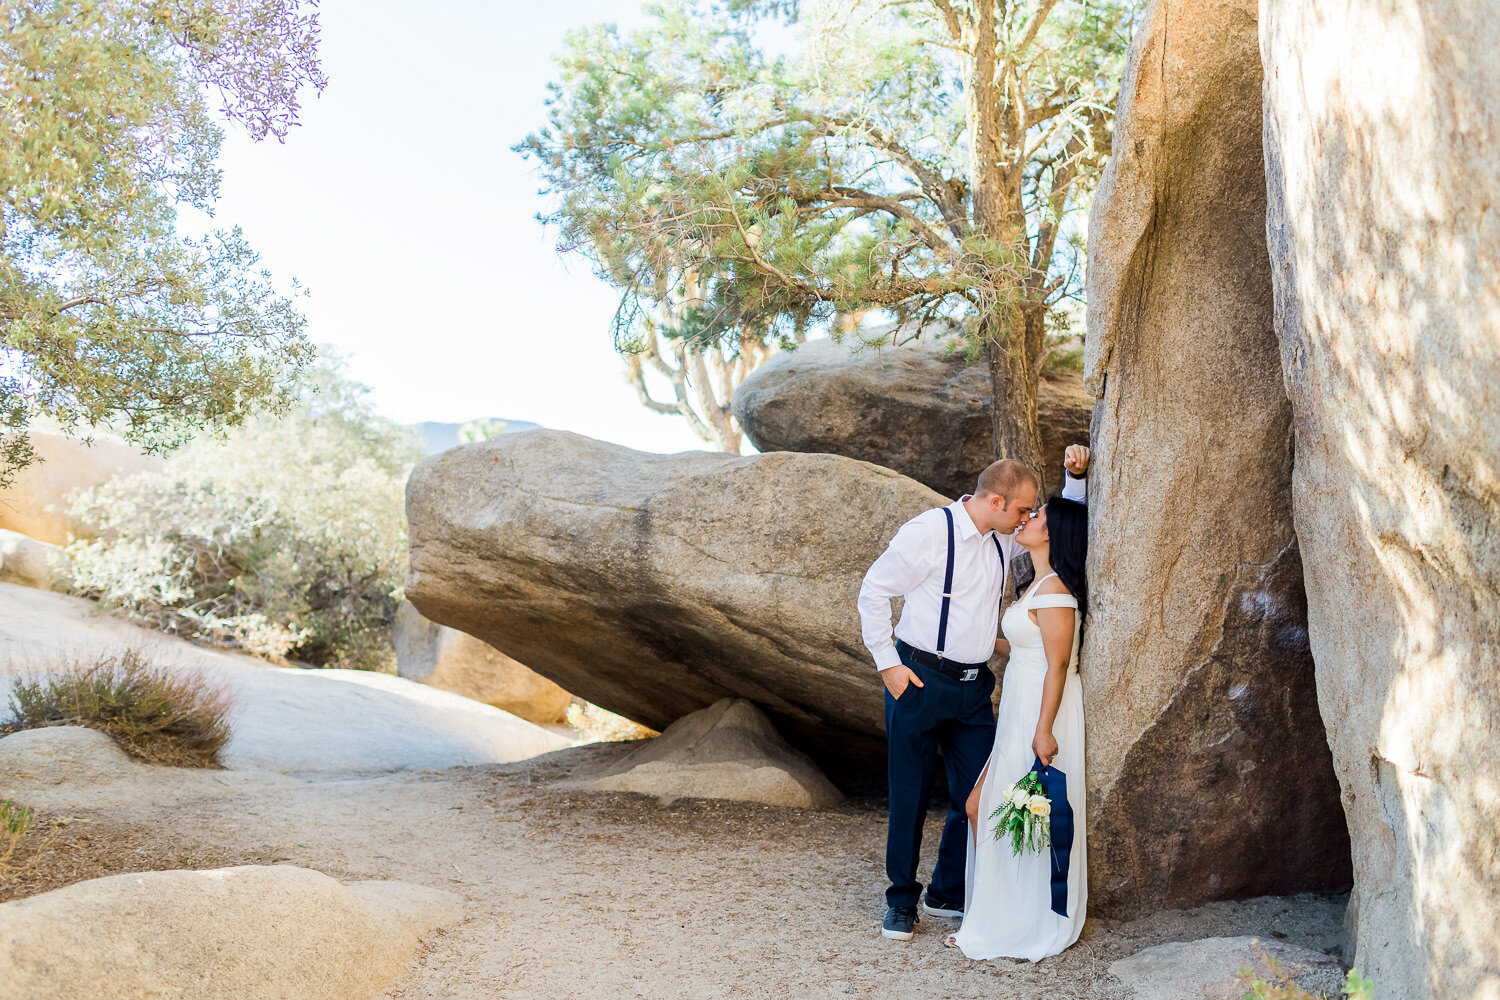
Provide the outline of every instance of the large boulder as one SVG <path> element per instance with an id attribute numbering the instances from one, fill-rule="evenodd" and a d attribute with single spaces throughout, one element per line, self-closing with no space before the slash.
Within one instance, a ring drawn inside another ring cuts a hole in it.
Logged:
<path id="1" fill-rule="evenodd" d="M 72 498 L 86 489 L 103 484 L 118 476 L 162 469 L 163 460 L 146 455 L 130 445 L 107 438 L 94 438 L 91 443 L 57 434 L 31 433 L 28 438 L 39 460 L 20 470 L 9 488 L 0 491 L 0 528 L 16 531 L 47 543 L 62 545 L 77 537 L 87 537 L 91 529 L 70 516 L 68 510 Z"/>
<path id="2" fill-rule="evenodd" d="M 1354 0 L 1337 4 L 1263 0 L 1262 13 L 1269 241 L 1284 381 L 1292 402 L 1296 445 L 1292 508 L 1303 549 L 1318 692 L 1353 837 L 1356 883 L 1350 910 L 1356 963 L 1386 998 L 1500 997 L 1500 539 L 1500 58 L 1500 7 L 1447 0 Z"/>
<path id="3" fill-rule="evenodd" d="M 0 904 L 0 979 L 6 995 L 29 1000 L 98 1000 L 102 998 L 191 997 L 200 1000 L 367 1000 L 383 990 L 414 956 L 422 936 L 461 917 L 459 899 L 451 893 L 397 882 L 360 882 L 344 885 L 319 872 L 288 866 L 248 866 L 208 871 L 170 871 L 120 875 L 87 881 L 26 899 Z"/>
<path id="4" fill-rule="evenodd" d="M 642 792 L 669 802 L 678 798 L 716 798 L 802 808 L 820 808 L 838 803 L 843 797 L 808 758 L 789 747 L 759 710 L 745 699 L 725 698 L 711 706 L 677 720 L 660 735 L 629 754 L 590 786 L 601 790 Z"/>
<path id="5" fill-rule="evenodd" d="M 1091 912 L 1124 916 L 1222 899 L 1347 886 L 1351 877 L 1347 834 L 1318 705 L 1306 627 L 1302 566 L 1290 516 L 1291 412 L 1280 378 L 1264 232 L 1265 192 L 1260 139 L 1260 74 L 1254 0 L 1174 2 L 1153 0 L 1130 50 L 1113 141 L 1114 156 L 1101 182 L 1089 225 L 1087 379 L 1100 398 L 1094 421 L 1089 567 L 1091 606 L 1081 663 L 1088 713 L 1087 766 Z"/>
<path id="6" fill-rule="evenodd" d="M 565 432 L 539 430 L 503 436 L 439 453 L 416 466 L 407 486 L 411 560 L 405 593 L 426 618 L 477 636 L 589 701 L 658 730 L 727 696 L 745 698 L 767 713 L 789 739 L 824 765 L 865 774 L 884 760 L 882 684 L 861 639 L 856 601 L 862 575 L 903 522 L 944 499 L 907 477 L 839 456 L 780 453 L 743 457 L 702 451 L 666 456 L 643 453 Z"/>
<path id="7" fill-rule="evenodd" d="M 972 492 L 979 472 L 993 461 L 990 376 L 986 364 L 969 364 L 947 339 L 938 338 L 901 347 L 854 351 L 853 345 L 828 339 L 815 340 L 774 356 L 742 382 L 732 398 L 733 413 L 752 443 L 762 452 L 785 451 L 837 454 L 881 465 L 911 477 L 951 499 Z M 1041 380 L 1037 401 L 1044 462 L 1043 475 L 1048 489 L 1061 489 L 1063 452 L 1069 444 L 1086 443 L 1092 402 L 1077 375 L 1062 375 Z"/>
<path id="8" fill-rule="evenodd" d="M 427 620 L 411 604 L 404 602 L 398 607 L 391 629 L 399 676 L 488 704 L 526 720 L 541 725 L 563 722 L 572 696 L 560 686 L 471 635 Z"/>

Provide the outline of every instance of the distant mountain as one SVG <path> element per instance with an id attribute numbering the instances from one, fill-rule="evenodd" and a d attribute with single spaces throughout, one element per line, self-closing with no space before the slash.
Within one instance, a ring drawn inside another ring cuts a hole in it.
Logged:
<path id="1" fill-rule="evenodd" d="M 428 455 L 455 447 L 460 444 L 459 435 L 460 429 L 475 421 L 468 421 L 453 423 L 427 421 L 408 426 L 420 437 Z M 479 418 L 492 420 L 495 424 L 504 424 L 504 433 L 512 433 L 533 429 L 538 429 L 541 425 L 529 421 L 513 420 L 498 418 Z"/>

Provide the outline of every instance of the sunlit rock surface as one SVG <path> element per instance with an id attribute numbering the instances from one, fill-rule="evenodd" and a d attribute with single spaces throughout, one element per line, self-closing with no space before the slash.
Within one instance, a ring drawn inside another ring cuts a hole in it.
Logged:
<path id="1" fill-rule="evenodd" d="M 1261 152 L 1261 77 L 1253 1 L 1156 3 L 1150 5 L 1131 49 L 1108 168 L 1090 218 L 1087 378 L 1100 399 L 1094 418 L 1089 573 L 1092 604 L 1081 657 L 1087 719 L 1091 913 L 1125 915 L 1222 899 L 1346 886 L 1350 878 L 1346 827 L 1317 703 L 1299 555 L 1290 512 L 1291 410 L 1283 390 L 1273 323 L 1270 266 L 1264 239 L 1265 189 Z"/>
<path id="2" fill-rule="evenodd" d="M 1306 567 L 1310 631 L 1320 698 L 1352 831 L 1356 882 L 1351 912 L 1355 961 L 1383 998 L 1500 998 L 1500 207 L 1500 6 L 1447 0 L 1359 0 L 1338 4 L 1268 0 L 1262 6 L 1270 250 L 1282 364 L 1295 424 L 1294 511 Z"/>

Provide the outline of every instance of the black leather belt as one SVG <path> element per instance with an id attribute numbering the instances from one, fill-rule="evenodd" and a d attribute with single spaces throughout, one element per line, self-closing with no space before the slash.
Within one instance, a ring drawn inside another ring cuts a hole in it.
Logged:
<path id="1" fill-rule="evenodd" d="M 967 682 L 979 679 L 988 669 L 988 663 L 968 664 L 944 659 L 933 653 L 919 649 L 898 639 L 896 645 L 898 653 L 918 664 L 958 680 Z"/>

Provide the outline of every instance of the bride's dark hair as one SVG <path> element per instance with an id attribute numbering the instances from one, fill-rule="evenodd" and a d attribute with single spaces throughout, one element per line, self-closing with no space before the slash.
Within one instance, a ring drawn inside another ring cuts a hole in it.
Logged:
<path id="1" fill-rule="evenodd" d="M 1086 615 L 1088 606 L 1086 571 L 1087 543 L 1087 508 L 1085 504 L 1059 496 L 1052 496 L 1045 505 L 1049 543 L 1049 560 L 1053 570 L 1078 602 L 1080 616 Z M 1035 579 L 1035 572 L 1028 559 L 1025 569 L 1017 574 L 1016 585 L 1019 596 Z"/>

